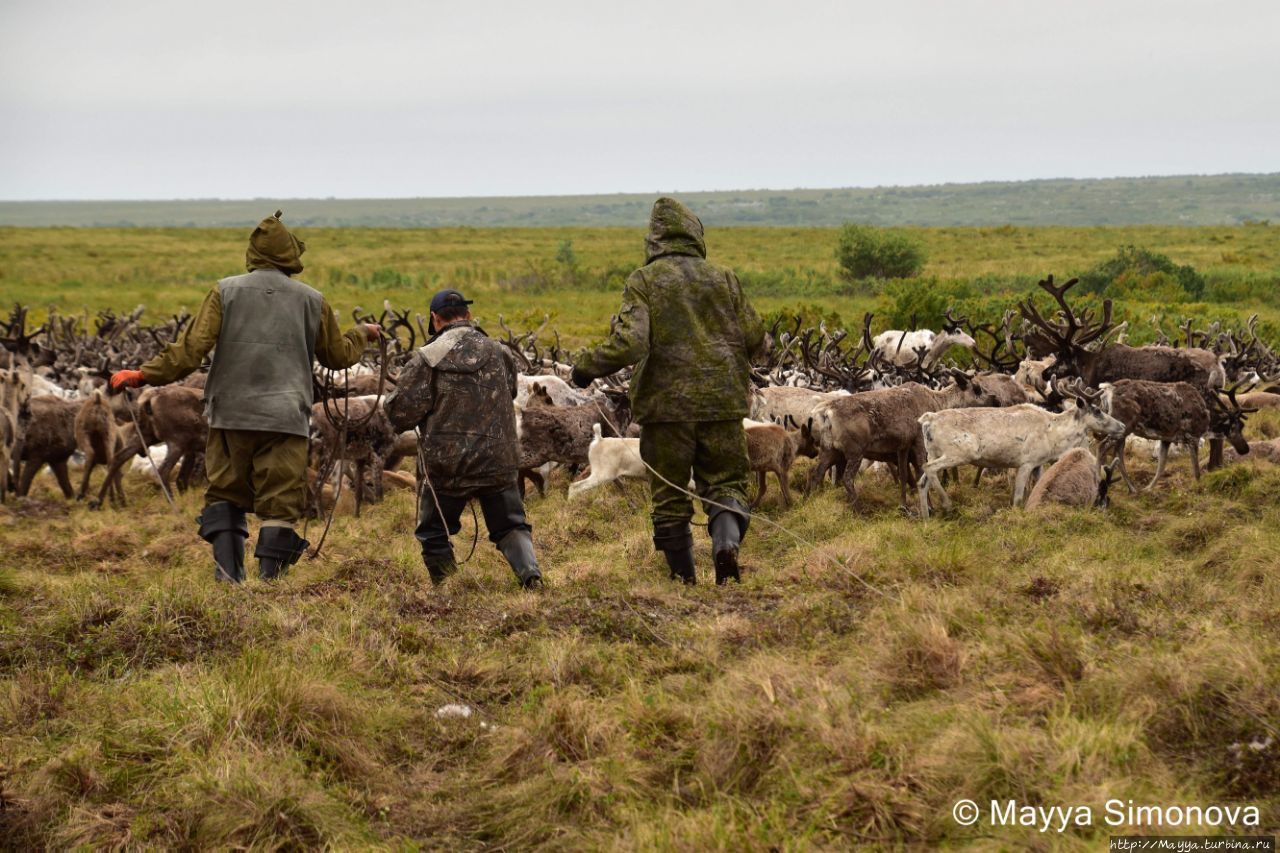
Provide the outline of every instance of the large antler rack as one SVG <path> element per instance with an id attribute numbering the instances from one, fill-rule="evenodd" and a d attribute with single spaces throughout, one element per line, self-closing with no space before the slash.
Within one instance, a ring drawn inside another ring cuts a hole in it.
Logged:
<path id="1" fill-rule="evenodd" d="M 1086 309 L 1078 317 L 1065 299 L 1066 292 L 1079 281 L 1075 277 L 1060 286 L 1055 286 L 1051 275 L 1038 283 L 1040 287 L 1052 295 L 1059 306 L 1058 322 L 1052 323 L 1042 317 L 1030 299 L 1019 303 L 1019 309 L 1023 318 L 1035 328 L 1030 331 L 1024 331 L 1023 339 L 1042 356 L 1053 352 L 1067 356 L 1084 348 L 1089 343 L 1099 338 L 1112 328 L 1112 302 L 1109 298 L 1103 302 L 1103 317 L 1099 323 L 1093 324 L 1093 311 Z"/>
<path id="2" fill-rule="evenodd" d="M 1015 372 L 1023 357 L 1017 352 L 1013 342 L 1012 321 L 1016 313 L 1011 309 L 1004 312 L 1000 326 L 988 323 L 973 323 L 964 318 L 971 337 L 975 340 L 973 351 L 976 360 L 985 364 L 988 369 L 1003 373 Z M 991 338 L 990 346 L 984 350 L 979 343 L 981 334 Z"/>

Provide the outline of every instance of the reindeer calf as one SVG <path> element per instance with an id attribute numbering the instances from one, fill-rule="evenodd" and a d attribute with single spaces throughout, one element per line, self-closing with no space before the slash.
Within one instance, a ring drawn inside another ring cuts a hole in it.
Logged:
<path id="1" fill-rule="evenodd" d="M 1035 511 L 1053 503 L 1081 507 L 1107 507 L 1107 495 L 1115 464 L 1108 467 L 1105 478 L 1100 476 L 1098 460 L 1087 448 L 1077 447 L 1069 450 L 1044 473 L 1031 491 L 1026 503 L 1026 510 Z"/>
<path id="2" fill-rule="evenodd" d="M 204 414 L 203 391 L 172 383 L 165 386 L 144 388 L 133 404 L 134 412 L 124 427 L 126 442 L 114 457 L 108 476 L 109 481 L 133 456 L 147 454 L 151 445 L 163 443 L 166 447 L 166 457 L 159 467 L 159 474 L 163 489 L 168 487 L 168 479 L 174 467 L 181 461 L 177 482 L 179 489 L 186 489 L 194 465 L 204 454 L 208 439 L 208 423 Z M 100 506 L 105 496 L 108 483 L 104 482 L 91 506 Z M 135 416 L 138 424 L 132 423 Z"/>
<path id="3" fill-rule="evenodd" d="M 648 476 L 648 470 L 640 458 L 639 438 L 603 437 L 601 424 L 592 424 L 593 437 L 588 448 L 589 476 L 582 480 L 570 483 L 567 499 L 573 499 L 588 491 L 606 483 L 613 483 L 619 486 L 621 478 L 639 478 Z"/>
<path id="4" fill-rule="evenodd" d="M 326 413 L 325 403 L 317 403 L 313 406 L 311 422 L 311 448 L 318 476 L 317 483 L 323 484 L 333 473 L 345 440 L 345 461 L 354 466 L 355 513 L 359 518 L 367 482 L 372 503 L 381 501 L 383 496 L 383 471 L 387 459 L 395 450 L 398 434 L 392 427 L 377 396 L 365 396 L 329 401 L 328 408 L 340 421 L 346 416 L 345 436 L 341 423 L 335 425 Z M 312 495 L 312 505 L 318 515 L 320 509 L 320 495 L 317 488 Z M 337 476 L 343 476 L 345 471 L 337 471 Z"/>
<path id="5" fill-rule="evenodd" d="M 31 397 L 28 404 L 30 417 L 21 446 L 20 460 L 23 464 L 17 490 L 19 496 L 26 496 L 36 473 L 47 463 L 51 469 L 65 498 L 71 499 L 74 494 L 68 475 L 67 461 L 77 449 L 75 429 L 75 419 L 82 402 L 49 395 Z"/>
<path id="6" fill-rule="evenodd" d="M 548 462 L 579 466 L 590 462 L 588 453 L 594 431 L 593 426 L 600 425 L 603 436 L 620 437 L 615 428 L 624 432 L 630 423 L 630 405 L 624 393 L 606 391 L 604 398 L 594 398 L 591 404 L 573 407 L 563 407 L 550 404 L 549 393 L 544 390 L 540 393 L 532 393 L 519 421 L 521 459 L 519 467 L 523 470 L 538 468 Z"/>
<path id="7" fill-rule="evenodd" d="M 117 423 L 116 413 L 102 390 L 98 388 L 81 406 L 74 420 L 74 428 L 77 445 L 84 458 L 84 468 L 76 500 L 84 500 L 87 494 L 93 470 L 100 465 L 108 470 L 108 478 L 104 485 L 104 491 L 109 491 L 113 504 L 123 505 L 125 501 L 121 469 L 112 466 L 116 454 L 122 449 L 125 443 L 124 432 Z"/>
<path id="8" fill-rule="evenodd" d="M 788 483 L 789 471 L 795 459 L 797 448 L 797 434 L 790 433 L 777 423 L 764 423 L 744 418 L 744 423 L 750 468 L 757 476 L 757 493 L 751 504 L 752 508 L 760 503 L 767 490 L 767 473 L 772 472 L 777 476 L 785 506 L 790 507 L 792 503 Z"/>

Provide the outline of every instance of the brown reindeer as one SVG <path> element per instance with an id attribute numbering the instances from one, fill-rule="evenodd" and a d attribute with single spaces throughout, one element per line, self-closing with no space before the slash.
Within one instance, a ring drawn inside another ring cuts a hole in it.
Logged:
<path id="1" fill-rule="evenodd" d="M 1199 443 L 1210 427 L 1210 413 L 1199 390 L 1184 382 L 1169 383 L 1126 379 L 1101 385 L 1103 409 L 1125 425 L 1125 435 L 1108 444 L 1113 448 L 1121 477 L 1132 494 L 1137 491 L 1126 469 L 1124 441 L 1131 434 L 1160 442 L 1155 475 L 1143 491 L 1152 489 L 1162 476 L 1170 445 L 1175 443 L 1184 445 L 1187 450 L 1195 480 L 1200 478 Z"/>
<path id="2" fill-rule="evenodd" d="M 26 496 L 36 473 L 45 465 L 49 465 L 65 497 L 71 499 L 74 494 L 68 475 L 67 461 L 76 450 L 75 419 L 83 401 L 66 400 L 50 395 L 33 396 L 29 401 L 30 419 L 26 427 L 19 457 L 22 465 L 17 491 L 18 496 Z"/>
<path id="3" fill-rule="evenodd" d="M 820 482 L 827 469 L 844 457 L 845 467 L 842 479 L 850 502 L 856 504 L 857 494 L 854 481 L 864 458 L 896 464 L 901 504 L 905 509 L 908 481 L 922 472 L 925 460 L 918 418 L 925 413 L 942 409 L 996 405 L 996 396 L 962 372 L 955 371 L 954 384 L 938 392 L 913 382 L 892 388 L 869 391 L 822 403 L 802 428 L 804 440 L 814 442 L 820 449 L 817 463 L 810 472 L 807 491 L 812 491 Z"/>
<path id="4" fill-rule="evenodd" d="M 121 469 L 111 466 L 115 456 L 125 445 L 124 433 L 117 421 L 116 413 L 104 393 L 99 388 L 80 408 L 74 420 L 74 426 L 77 445 L 84 458 L 84 466 L 80 486 L 76 496 L 77 501 L 85 499 L 94 468 L 100 465 L 113 472 L 103 486 L 104 492 L 109 489 L 113 504 L 121 504 L 125 502 Z"/>
<path id="5" fill-rule="evenodd" d="M 163 442 L 166 446 L 166 457 L 157 469 L 163 486 L 168 489 L 168 481 L 174 467 L 181 462 L 176 484 L 181 491 L 186 489 L 193 466 L 204 454 L 208 436 L 208 424 L 204 414 L 203 392 L 174 383 L 172 385 L 145 388 L 134 403 L 125 403 L 134 406 L 134 411 L 124 428 L 125 442 L 112 461 L 108 481 L 134 456 L 146 454 L 151 445 Z M 91 508 L 100 506 L 105 496 L 108 483 L 104 482 L 96 498 L 88 503 Z M 132 421 L 136 415 L 137 426 Z"/>
<path id="6" fill-rule="evenodd" d="M 1103 318 L 1094 324 L 1091 310 L 1086 310 L 1077 315 L 1066 301 L 1065 294 L 1079 280 L 1074 278 L 1059 287 L 1054 285 L 1050 276 L 1039 285 L 1054 297 L 1060 307 L 1058 323 L 1044 319 L 1029 300 L 1019 305 L 1022 315 L 1032 328 L 1024 332 L 1023 338 L 1030 352 L 1038 358 L 1054 355 L 1057 361 L 1045 373 L 1057 376 L 1078 376 L 1090 387 L 1123 379 L 1140 379 L 1158 382 L 1185 382 L 1202 391 L 1206 399 L 1224 385 L 1225 375 L 1216 355 L 1208 350 L 1162 346 L 1132 347 L 1117 343 L 1095 350 L 1088 348 L 1088 344 L 1105 340 L 1105 336 L 1115 328 L 1112 323 L 1112 302 L 1108 299 L 1103 302 Z"/>

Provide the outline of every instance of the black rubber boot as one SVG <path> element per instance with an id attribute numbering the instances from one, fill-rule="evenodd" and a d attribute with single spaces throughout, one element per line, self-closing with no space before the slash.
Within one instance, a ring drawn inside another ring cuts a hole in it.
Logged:
<path id="1" fill-rule="evenodd" d="M 714 515 L 709 518 L 708 527 L 711 538 L 717 585 L 722 585 L 730 578 L 741 582 L 738 560 L 739 545 L 748 525 L 748 513 L 746 507 L 734 499 L 725 499 L 718 502 L 734 509 L 732 511 L 713 506 Z"/>
<path id="2" fill-rule="evenodd" d="M 444 582 L 449 576 L 455 573 L 458 569 L 453 553 L 449 552 L 445 554 L 423 554 L 423 561 L 428 571 L 433 585 L 437 586 Z"/>
<path id="3" fill-rule="evenodd" d="M 696 574 L 692 549 L 693 543 L 691 531 L 687 523 L 680 523 L 655 527 L 653 540 L 656 549 L 663 553 L 669 567 L 671 580 L 680 580 L 689 585 L 696 585 Z"/>
<path id="4" fill-rule="evenodd" d="M 207 506 L 197 518 L 200 537 L 212 545 L 215 568 L 215 580 L 226 582 L 239 583 L 244 581 L 245 543 L 249 533 L 245 512 L 228 502 L 218 502 Z"/>
<path id="5" fill-rule="evenodd" d="M 531 534 L 524 530 L 513 530 L 505 535 L 497 546 L 512 568 L 522 587 L 529 590 L 538 590 L 542 588 L 542 578 L 536 559 Z"/>
<path id="6" fill-rule="evenodd" d="M 288 568 L 299 560 L 310 543 L 302 538 L 291 528 L 271 526 L 261 528 L 254 554 L 259 560 L 259 577 L 263 580 L 273 580 L 285 574 Z"/>

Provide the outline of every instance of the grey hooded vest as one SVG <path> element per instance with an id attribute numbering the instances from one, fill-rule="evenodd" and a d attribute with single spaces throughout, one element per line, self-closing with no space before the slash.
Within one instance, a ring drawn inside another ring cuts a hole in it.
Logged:
<path id="1" fill-rule="evenodd" d="M 323 298 L 318 291 L 274 269 L 262 269 L 219 281 L 222 310 L 221 326 L 205 390 L 206 414 L 213 429 L 266 431 L 308 436 L 313 395 L 312 370 L 316 337 L 320 327 Z"/>

